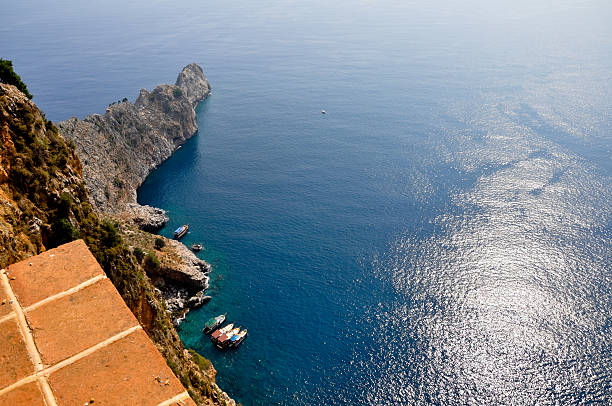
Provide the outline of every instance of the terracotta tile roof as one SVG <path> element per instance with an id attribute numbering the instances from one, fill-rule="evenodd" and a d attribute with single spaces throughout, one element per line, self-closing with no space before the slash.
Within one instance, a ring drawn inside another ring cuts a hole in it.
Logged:
<path id="1" fill-rule="evenodd" d="M 0 273 L 0 363 L 0 405 L 84 405 L 89 403 L 107 405 L 195 405 L 121 298 L 83 242 L 79 240 L 59 247 L 11 266 Z"/>

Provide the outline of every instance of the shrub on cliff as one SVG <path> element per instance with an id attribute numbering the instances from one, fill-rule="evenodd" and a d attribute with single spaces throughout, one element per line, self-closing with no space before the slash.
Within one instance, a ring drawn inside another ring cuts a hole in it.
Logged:
<path id="1" fill-rule="evenodd" d="M 155 240 L 155 241 L 154 245 L 157 250 L 161 250 L 166 244 L 164 240 L 161 238 L 157 237 Z"/>
<path id="2" fill-rule="evenodd" d="M 13 69 L 12 61 L 6 60 L 0 58 L 0 82 L 10 84 L 15 86 L 31 100 L 34 96 L 29 92 L 26 85 L 22 81 L 20 77 Z"/>
<path id="3" fill-rule="evenodd" d="M 145 256 L 146 255 L 142 248 L 138 247 L 134 247 L 132 251 L 134 256 L 135 256 L 139 264 L 142 263 L 143 259 Z"/>
<path id="4" fill-rule="evenodd" d="M 153 253 L 151 252 L 145 256 L 143 265 L 146 270 L 149 271 L 158 271 L 161 265 L 160 261 L 157 256 Z"/>
<path id="5" fill-rule="evenodd" d="M 79 233 L 77 229 L 73 226 L 69 219 L 65 218 L 62 218 L 55 221 L 52 225 L 52 241 L 48 244 L 51 246 L 58 246 L 65 243 L 72 241 L 79 238 Z"/>
<path id="6" fill-rule="evenodd" d="M 101 235 L 102 242 L 105 247 L 110 248 L 117 246 L 121 243 L 121 239 L 117 231 L 115 224 L 108 220 L 104 220 L 102 223 L 102 237 Z"/>

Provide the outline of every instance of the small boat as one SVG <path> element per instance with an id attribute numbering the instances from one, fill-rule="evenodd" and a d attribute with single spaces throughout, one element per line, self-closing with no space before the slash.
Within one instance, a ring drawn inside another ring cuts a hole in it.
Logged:
<path id="1" fill-rule="evenodd" d="M 213 340 L 213 341 L 220 337 L 222 335 L 232 330 L 235 324 L 231 323 L 226 326 L 213 332 L 211 335 L 211 340 Z"/>
<path id="2" fill-rule="evenodd" d="M 191 247 L 191 249 L 195 252 L 201 251 L 203 249 L 203 245 L 201 244 L 192 244 Z"/>
<path id="3" fill-rule="evenodd" d="M 182 225 L 174 231 L 174 237 L 175 239 L 179 239 L 183 237 L 187 232 L 189 228 L 189 225 Z"/>
<path id="4" fill-rule="evenodd" d="M 204 334 L 209 334 L 219 327 L 225 320 L 227 315 L 223 314 L 209 319 L 205 324 L 203 331 Z"/>
<path id="5" fill-rule="evenodd" d="M 247 329 L 245 329 L 240 332 L 232 337 L 230 339 L 229 347 L 234 348 L 239 346 L 246 337 L 247 335 Z"/>
<path id="6" fill-rule="evenodd" d="M 326 114 L 326 110 L 322 109 L 324 110 L 321 110 L 321 114 Z"/>
<path id="7" fill-rule="evenodd" d="M 227 348 L 228 344 L 229 344 L 232 337 L 240 332 L 240 328 L 238 327 L 239 328 L 235 328 L 228 332 L 222 335 L 215 340 L 215 343 L 218 348 L 221 349 Z"/>

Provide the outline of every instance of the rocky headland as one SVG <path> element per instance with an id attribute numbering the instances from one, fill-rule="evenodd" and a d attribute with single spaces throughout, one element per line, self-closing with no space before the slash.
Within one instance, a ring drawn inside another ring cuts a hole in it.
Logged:
<path id="1" fill-rule="evenodd" d="M 126 100 L 109 106 L 104 115 L 92 114 L 81 120 L 74 118 L 58 123 L 61 134 L 73 143 L 83 166 L 82 172 L 94 207 L 106 216 L 121 221 L 124 239 L 134 248 L 138 247 L 157 256 L 166 256 L 154 249 L 150 240 L 135 232 L 132 225 L 146 232 L 156 232 L 169 220 L 163 209 L 139 205 L 137 201 L 137 189 L 144 181 L 150 172 L 171 156 L 174 151 L 197 132 L 195 107 L 210 94 L 210 86 L 200 66 L 193 63 L 182 69 L 174 85 L 159 85 L 150 92 L 142 88 L 134 104 Z M 175 241 L 166 240 L 165 251 L 172 251 L 173 261 L 162 261 L 162 266 L 146 269 L 149 275 L 166 300 L 167 306 L 175 321 L 184 316 L 184 308 L 199 305 L 203 292 L 208 286 L 208 275 L 211 266 L 199 259 L 183 245 Z"/>
<path id="2" fill-rule="evenodd" d="M 62 135 L 73 142 L 83 165 L 83 176 L 86 181 L 92 201 L 97 209 L 105 213 L 119 213 L 125 210 L 127 204 L 135 204 L 137 200 L 137 189 L 151 171 L 171 156 L 176 149 L 197 132 L 195 106 L 210 94 L 210 86 L 200 66 L 194 63 L 185 67 L 179 74 L 175 85 L 160 85 L 150 92 L 142 88 L 134 104 L 126 100 L 108 107 L 104 115 L 94 114 L 82 119 L 72 118 L 57 124 Z"/>

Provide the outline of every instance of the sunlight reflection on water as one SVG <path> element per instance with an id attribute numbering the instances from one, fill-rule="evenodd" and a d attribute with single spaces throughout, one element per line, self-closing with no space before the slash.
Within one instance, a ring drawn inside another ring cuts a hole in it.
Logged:
<path id="1" fill-rule="evenodd" d="M 454 203 L 462 209 L 456 215 L 448 214 L 435 219 L 436 231 L 429 239 L 421 240 L 403 234 L 372 264 L 378 277 L 391 283 L 396 293 L 396 300 L 371 311 L 381 315 L 382 328 L 373 328 L 380 346 L 368 362 L 356 357 L 374 379 L 366 384 L 368 401 L 374 404 L 411 403 L 460 404 L 532 404 L 583 403 L 608 400 L 611 359 L 608 336 L 610 305 L 610 238 L 605 235 L 611 198 L 609 184 L 586 162 L 565 152 L 518 122 L 511 122 L 494 108 L 486 112 L 486 122 L 495 125 L 477 148 L 460 150 L 455 164 L 459 167 L 483 171 L 473 188 L 454 194 Z"/>

